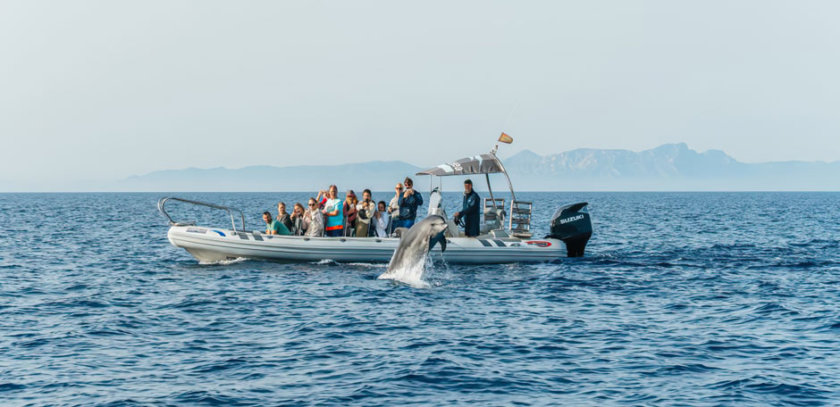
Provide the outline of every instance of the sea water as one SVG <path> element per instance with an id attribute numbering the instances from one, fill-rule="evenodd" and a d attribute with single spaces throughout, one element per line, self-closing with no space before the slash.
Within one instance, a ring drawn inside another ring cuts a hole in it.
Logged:
<path id="1" fill-rule="evenodd" d="M 517 198 L 535 201 L 535 236 L 545 235 L 552 212 L 563 203 L 589 201 L 595 231 L 584 258 L 562 259 L 550 263 L 471 266 L 436 264 L 424 272 L 425 289 L 378 278 L 387 265 L 325 262 L 290 264 L 248 260 L 203 266 L 166 240 L 167 225 L 154 206 L 161 194 L 0 194 L 0 405 L 563 405 L 660 404 L 703 405 L 840 404 L 840 193 L 520 193 Z M 260 212 L 275 211 L 277 201 L 304 202 L 309 194 L 261 193 L 257 194 L 182 194 L 186 197 L 242 207 L 249 229 L 262 230 Z M 231 221 L 224 212 L 173 206 L 173 216 L 223 227 Z M 447 194 L 447 213 L 454 213 L 460 196 Z"/>

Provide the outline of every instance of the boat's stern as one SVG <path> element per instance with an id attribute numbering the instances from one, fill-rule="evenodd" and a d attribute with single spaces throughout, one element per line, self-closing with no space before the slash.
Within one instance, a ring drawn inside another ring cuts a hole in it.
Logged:
<path id="1" fill-rule="evenodd" d="M 565 243 L 568 257 L 583 257 L 586 245 L 592 234 L 592 228 L 591 219 L 587 209 L 588 202 L 581 202 L 564 206 L 558 209 L 552 218 L 549 237 L 563 241 Z"/>

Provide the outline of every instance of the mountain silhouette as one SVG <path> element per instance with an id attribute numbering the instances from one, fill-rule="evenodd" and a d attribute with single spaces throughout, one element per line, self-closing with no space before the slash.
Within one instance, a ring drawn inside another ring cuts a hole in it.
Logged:
<path id="1" fill-rule="evenodd" d="M 502 160 L 517 190 L 544 191 L 569 190 L 610 190 L 621 191 L 644 190 L 658 191 L 711 190 L 840 190 L 840 163 L 789 161 L 785 162 L 741 163 L 720 150 L 695 151 L 683 143 L 665 145 L 642 151 L 585 148 L 543 156 L 527 149 Z M 350 164 L 277 167 L 271 166 L 252 166 L 236 169 L 225 168 L 165 170 L 128 178 L 116 184 L 114 189 L 126 191 L 307 191 L 320 189 L 330 185 L 367 187 L 375 190 L 388 191 L 405 177 L 432 166 L 461 157 L 442 157 L 442 162 L 419 166 L 400 161 L 377 161 Z M 425 189 L 425 177 L 418 177 L 417 186 Z M 447 180 L 448 190 L 458 182 Z"/>

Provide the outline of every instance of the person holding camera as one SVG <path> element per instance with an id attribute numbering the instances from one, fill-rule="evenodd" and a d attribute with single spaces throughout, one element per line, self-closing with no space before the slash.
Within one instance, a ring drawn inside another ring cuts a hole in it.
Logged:
<path id="1" fill-rule="evenodd" d="M 418 207 L 422 206 L 423 202 L 421 194 L 413 189 L 413 180 L 407 176 L 404 181 L 405 191 L 398 199 L 399 211 L 399 218 L 396 227 L 400 227 L 411 228 L 415 222 Z"/>
<path id="2" fill-rule="evenodd" d="M 358 199 L 353 190 L 349 190 L 346 194 L 346 198 L 343 204 L 343 209 L 345 220 L 345 225 L 344 229 L 346 237 L 351 237 L 355 231 L 355 226 L 357 222 L 357 209 Z"/>
<path id="3" fill-rule="evenodd" d="M 356 226 L 355 224 L 356 233 L 356 237 L 367 237 L 369 236 L 371 220 L 376 210 L 376 203 L 371 198 L 372 193 L 371 193 L 370 189 L 364 189 L 362 199 L 356 206 L 357 211 Z"/>
<path id="4" fill-rule="evenodd" d="M 321 237 L 324 233 L 324 216 L 319 208 L 318 199 L 310 197 L 308 201 L 308 209 L 306 209 L 303 220 L 303 228 L 305 232 L 304 236 L 311 237 Z"/>

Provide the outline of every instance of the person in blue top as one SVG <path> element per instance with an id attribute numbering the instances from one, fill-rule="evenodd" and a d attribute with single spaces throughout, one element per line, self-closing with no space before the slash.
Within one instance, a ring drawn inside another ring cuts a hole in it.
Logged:
<path id="1" fill-rule="evenodd" d="M 328 237 L 339 237 L 344 235 L 343 226 L 344 225 L 343 202 L 337 196 L 338 190 L 336 185 L 331 185 L 327 191 L 321 191 L 318 196 L 320 199 L 321 193 L 325 194 L 324 200 L 321 202 L 322 212 L 326 218 L 325 227 L 325 235 Z"/>
<path id="2" fill-rule="evenodd" d="M 469 237 L 474 237 L 479 235 L 480 227 L 480 210 L 480 197 L 473 189 L 472 181 L 468 178 L 464 183 L 464 195 L 462 209 L 461 211 L 455 213 L 454 216 L 456 223 L 460 223 L 460 218 L 463 218 L 464 222 L 465 235 Z"/>
<path id="3" fill-rule="evenodd" d="M 399 206 L 399 215 L 396 227 L 400 227 L 411 228 L 415 222 L 418 207 L 423 206 L 423 200 L 421 194 L 413 189 L 413 179 L 406 177 L 404 181 L 405 190 L 403 194 L 399 196 L 398 204 Z"/>

